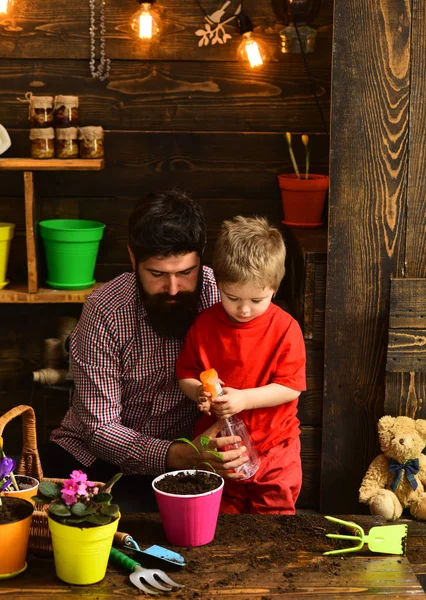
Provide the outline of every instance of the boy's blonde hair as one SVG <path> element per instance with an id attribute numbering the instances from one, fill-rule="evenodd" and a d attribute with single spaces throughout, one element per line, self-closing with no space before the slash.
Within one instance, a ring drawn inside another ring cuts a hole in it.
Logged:
<path id="1" fill-rule="evenodd" d="M 270 225 L 267 219 L 258 217 L 249 218 L 241 216 L 236 216 L 232 220 L 223 222 L 220 233 L 215 246 L 212 265 L 217 282 L 244 285 L 248 283 L 253 283 L 262 287 L 271 287 L 276 293 L 285 274 L 285 268 L 286 248 L 281 234 L 277 228 Z"/>

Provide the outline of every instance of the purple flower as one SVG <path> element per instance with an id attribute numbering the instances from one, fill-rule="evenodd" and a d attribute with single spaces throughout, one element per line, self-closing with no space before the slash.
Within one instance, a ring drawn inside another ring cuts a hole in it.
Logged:
<path id="1" fill-rule="evenodd" d="M 12 480 L 13 479 L 9 478 L 1 485 L 0 490 L 1 493 L 4 490 L 11 484 Z"/>
<path id="2" fill-rule="evenodd" d="M 5 456 L 5 457 L 0 460 L 0 480 L 1 480 L 10 475 L 10 473 L 14 470 L 16 466 L 16 462 L 12 459 Z"/>

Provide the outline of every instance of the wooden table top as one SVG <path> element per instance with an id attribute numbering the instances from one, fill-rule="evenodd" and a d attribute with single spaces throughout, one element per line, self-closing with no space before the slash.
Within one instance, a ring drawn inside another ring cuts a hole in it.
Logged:
<path id="1" fill-rule="evenodd" d="M 367 550 L 351 555 L 323 556 L 322 551 L 332 548 L 324 533 L 331 531 L 322 516 L 308 516 L 304 522 L 297 522 L 299 530 L 293 534 L 288 534 L 287 525 L 293 517 L 271 516 L 236 516 L 220 515 L 215 540 L 209 545 L 197 548 L 173 548 L 185 556 L 187 566 L 179 571 L 168 571 L 172 578 L 185 585 L 184 589 L 168 594 L 159 594 L 159 598 L 171 597 L 184 600 L 250 599 L 265 600 L 280 598 L 295 600 L 318 597 L 329 600 L 354 598 L 361 594 L 363 599 L 372 600 L 384 596 L 397 600 L 426 597 L 407 557 L 373 554 Z M 65 584 L 56 578 L 52 556 L 28 553 L 28 570 L 16 578 L 0 582 L 0 597 L 5 594 L 9 600 L 43 600 L 62 598 L 93 600 L 114 600 L 139 596 L 140 592 L 131 584 L 126 573 L 110 566 L 103 582 L 89 586 L 72 586 Z M 119 529 L 130 533 L 144 548 L 154 543 L 171 548 L 165 538 L 159 515 L 141 515 L 123 516 Z M 351 516 L 353 520 L 362 526 L 366 532 L 373 523 L 371 517 Z M 425 545 L 426 536 L 414 527 L 413 532 L 419 550 L 421 544 Z M 424 571 L 420 565 L 417 572 Z"/>

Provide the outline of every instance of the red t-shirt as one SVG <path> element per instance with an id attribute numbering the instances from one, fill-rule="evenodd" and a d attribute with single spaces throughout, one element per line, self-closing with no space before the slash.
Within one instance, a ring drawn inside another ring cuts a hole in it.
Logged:
<path id="1" fill-rule="evenodd" d="M 199 379 L 200 373 L 210 368 L 215 368 L 225 385 L 239 390 L 260 387 L 273 383 L 277 383 L 298 391 L 306 390 L 305 369 L 305 347 L 302 333 L 297 321 L 280 308 L 272 303 L 264 314 L 246 323 L 232 322 L 220 302 L 206 309 L 197 316 L 187 335 L 184 345 L 179 355 L 176 365 L 178 379 L 189 378 Z M 257 450 L 262 453 L 283 441 L 293 439 L 300 434 L 299 423 L 297 416 L 297 399 L 277 406 L 243 411 L 238 415 L 245 421 Z M 203 417 L 197 424 L 197 430 L 202 432 L 212 423 L 210 417 Z"/>

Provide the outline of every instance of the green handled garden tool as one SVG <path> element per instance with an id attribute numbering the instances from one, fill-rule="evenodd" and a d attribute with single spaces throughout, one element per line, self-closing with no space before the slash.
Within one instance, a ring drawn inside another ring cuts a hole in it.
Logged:
<path id="1" fill-rule="evenodd" d="M 325 555 L 333 555 L 345 553 L 355 552 L 362 549 L 366 542 L 370 551 L 375 552 L 401 555 L 405 554 L 408 529 L 407 524 L 372 527 L 366 536 L 362 527 L 352 522 L 343 520 L 329 516 L 324 517 L 331 522 L 339 524 L 354 531 L 358 535 L 326 534 L 326 537 L 335 539 L 352 540 L 359 542 L 355 545 L 348 548 L 332 550 L 322 553 Z"/>
<path id="2" fill-rule="evenodd" d="M 175 589 L 185 587 L 175 582 L 163 571 L 159 569 L 148 569 L 141 567 L 140 563 L 135 561 L 123 553 L 111 547 L 110 556 L 110 561 L 116 565 L 122 567 L 131 572 L 129 579 L 137 588 L 147 594 L 156 595 L 161 592 L 169 592 Z"/>

